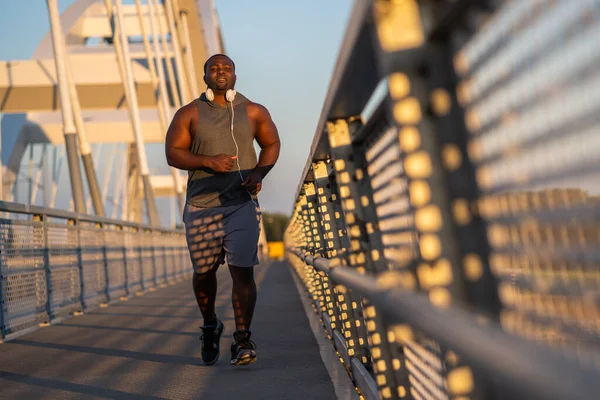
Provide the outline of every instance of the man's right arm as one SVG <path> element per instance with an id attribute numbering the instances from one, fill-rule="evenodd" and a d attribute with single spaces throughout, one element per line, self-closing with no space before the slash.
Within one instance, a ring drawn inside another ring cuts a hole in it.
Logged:
<path id="1" fill-rule="evenodd" d="M 217 172 L 228 172 L 233 166 L 233 161 L 236 158 L 224 154 L 213 156 L 197 155 L 189 151 L 192 138 L 191 132 L 192 118 L 196 115 L 195 104 L 191 103 L 177 110 L 166 134 L 165 148 L 168 165 L 181 170 L 195 170 L 203 168 L 209 168 Z"/>

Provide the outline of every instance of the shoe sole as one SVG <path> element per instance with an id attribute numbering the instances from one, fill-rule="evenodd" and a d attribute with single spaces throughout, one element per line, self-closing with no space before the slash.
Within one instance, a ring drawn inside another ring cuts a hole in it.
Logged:
<path id="1" fill-rule="evenodd" d="M 213 360 L 208 362 L 204 361 L 204 365 L 206 366 L 210 366 L 215 364 L 219 359 L 219 355 L 217 355 L 217 357 Z"/>
<path id="2" fill-rule="evenodd" d="M 246 353 L 241 356 L 241 357 L 231 361 L 231 365 L 241 366 L 246 365 L 252 364 L 256 361 L 257 357 L 256 353 L 252 352 L 253 353 Z"/>

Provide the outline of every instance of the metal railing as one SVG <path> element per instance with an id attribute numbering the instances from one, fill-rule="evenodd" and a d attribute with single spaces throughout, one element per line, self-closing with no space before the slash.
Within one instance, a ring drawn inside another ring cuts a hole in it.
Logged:
<path id="1" fill-rule="evenodd" d="M 0 202 L 0 211 L 3 216 L 0 220 L 0 339 L 7 340 L 37 328 L 90 309 L 101 307 L 162 286 L 180 281 L 192 271 L 184 232 L 180 230 L 170 230 L 134 223 L 14 203 Z"/>
<path id="2" fill-rule="evenodd" d="M 364 398 L 403 399 L 594 399 L 600 391 L 600 257 L 600 203 L 600 134 L 598 84 L 600 1 L 414 1 L 356 1 L 296 197 L 296 205 L 285 236 L 286 256 L 304 283 L 347 372 Z"/>

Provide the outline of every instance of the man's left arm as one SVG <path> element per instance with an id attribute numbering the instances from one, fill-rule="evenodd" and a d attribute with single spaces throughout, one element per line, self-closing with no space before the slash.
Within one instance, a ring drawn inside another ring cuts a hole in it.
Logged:
<path id="1" fill-rule="evenodd" d="M 256 131 L 255 138 L 261 149 L 258 162 L 255 168 L 247 177 L 242 184 L 249 191 L 253 194 L 257 194 L 262 189 L 262 181 L 276 163 L 278 159 L 280 151 L 280 141 L 277 129 L 268 111 L 264 106 L 254 103 L 252 106 L 251 116 L 254 120 L 256 124 Z"/>

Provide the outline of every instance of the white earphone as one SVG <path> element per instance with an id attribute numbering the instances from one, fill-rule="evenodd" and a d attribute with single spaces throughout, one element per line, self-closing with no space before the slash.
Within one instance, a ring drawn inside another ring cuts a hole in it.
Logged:
<path id="1" fill-rule="evenodd" d="M 225 97 L 228 102 L 233 102 L 237 93 L 234 89 L 230 89 L 226 91 Z M 214 92 L 209 88 L 208 87 L 205 93 L 206 97 L 209 101 L 213 101 L 214 99 Z"/>
<path id="2" fill-rule="evenodd" d="M 239 161 L 239 148 L 236 140 L 234 134 L 234 112 L 233 101 L 238 93 L 233 89 L 228 89 L 225 95 L 226 100 L 231 104 L 232 102 L 231 109 L 230 132 L 234 143 L 236 148 L 236 161 L 238 168 L 238 172 L 242 181 L 244 181 L 244 177 L 241 173 L 241 167 Z M 207 88 L 205 94 L 206 98 L 210 101 L 214 101 L 214 93 L 211 88 Z M 258 207 L 258 204 L 254 200 L 251 193 L 248 190 L 247 192 L 254 204 Z"/>

